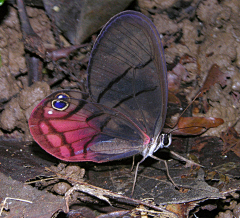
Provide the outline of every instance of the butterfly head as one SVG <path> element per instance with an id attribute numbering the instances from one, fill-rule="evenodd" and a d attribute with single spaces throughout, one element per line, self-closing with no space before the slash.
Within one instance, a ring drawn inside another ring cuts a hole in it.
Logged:
<path id="1" fill-rule="evenodd" d="M 163 133 L 161 134 L 160 134 L 157 140 L 157 145 L 154 151 L 155 153 L 158 149 L 162 148 L 166 148 L 169 147 L 172 141 L 172 137 L 171 133 Z"/>
<path id="2" fill-rule="evenodd" d="M 171 145 L 172 141 L 172 137 L 171 133 L 162 133 L 160 136 L 160 140 L 162 144 L 162 147 L 165 148 L 169 147 Z"/>

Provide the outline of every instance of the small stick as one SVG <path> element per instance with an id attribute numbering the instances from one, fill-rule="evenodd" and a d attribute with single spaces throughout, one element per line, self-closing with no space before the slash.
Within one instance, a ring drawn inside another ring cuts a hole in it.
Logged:
<path id="1" fill-rule="evenodd" d="M 6 197 L 2 202 L 1 204 L 0 215 L 1 217 L 4 208 L 7 200 L 13 200 L 29 203 L 33 203 L 32 201 L 16 198 Z"/>

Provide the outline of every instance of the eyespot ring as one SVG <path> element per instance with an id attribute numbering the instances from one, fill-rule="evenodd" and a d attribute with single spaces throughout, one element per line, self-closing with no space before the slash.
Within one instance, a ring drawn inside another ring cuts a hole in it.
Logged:
<path id="1" fill-rule="evenodd" d="M 70 97 L 68 94 L 64 93 L 58 93 L 55 97 L 54 101 L 53 99 L 52 102 L 52 108 L 59 111 L 63 111 L 67 109 L 69 106 L 70 105 L 68 101 L 69 101 Z"/>

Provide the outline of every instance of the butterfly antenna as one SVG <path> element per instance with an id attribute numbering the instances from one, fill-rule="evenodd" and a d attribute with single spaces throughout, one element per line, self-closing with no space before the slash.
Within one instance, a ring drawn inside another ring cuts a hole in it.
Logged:
<path id="1" fill-rule="evenodd" d="M 182 116 L 190 106 L 191 104 L 192 106 L 192 104 L 198 97 L 202 92 L 201 91 L 199 92 L 198 93 L 194 98 L 192 101 L 184 110 L 180 115 L 179 118 L 181 117 L 182 117 Z M 179 119 L 178 120 L 174 126 L 171 128 L 174 129 L 176 127 L 179 121 Z M 169 132 L 170 133 L 173 131 Z"/>

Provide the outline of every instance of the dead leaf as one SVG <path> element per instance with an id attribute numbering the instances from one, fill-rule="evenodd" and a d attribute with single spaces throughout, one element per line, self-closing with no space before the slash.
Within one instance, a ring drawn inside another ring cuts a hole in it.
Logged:
<path id="1" fill-rule="evenodd" d="M 193 57 L 187 54 L 186 54 L 184 55 L 183 55 L 179 61 L 179 63 L 183 65 L 187 63 L 195 63 L 196 61 L 197 60 Z"/>
<path id="2" fill-rule="evenodd" d="M 221 138 L 223 141 L 224 142 L 222 154 L 224 155 L 230 151 L 233 151 L 239 158 L 240 156 L 240 137 L 239 135 L 234 128 L 230 127 L 229 127 L 226 133 L 224 132 L 221 133 Z"/>
<path id="3" fill-rule="evenodd" d="M 170 92 L 168 94 L 168 103 L 177 104 L 180 108 L 181 104 L 181 101 L 180 100 L 174 93 Z"/>
<path id="4" fill-rule="evenodd" d="M 166 209 L 168 209 L 168 210 L 173 212 L 178 215 L 178 218 L 181 218 L 188 217 L 189 213 L 189 211 L 193 209 L 196 206 L 197 202 L 196 204 L 193 200 L 192 202 L 188 202 L 180 204 L 173 204 L 167 205 Z"/>
<path id="5" fill-rule="evenodd" d="M 224 123 L 223 119 L 219 118 L 215 118 L 211 117 L 207 118 L 203 117 L 180 117 L 175 131 L 174 129 L 174 135 L 197 135 L 201 134 L 210 128 L 213 128 L 218 126 Z"/>
<path id="6" fill-rule="evenodd" d="M 215 83 L 219 83 L 222 87 L 226 85 L 226 74 L 225 74 L 220 70 L 218 65 L 217 64 L 213 64 L 209 71 L 208 70 L 208 74 L 202 87 L 199 92 L 201 92 L 200 96 L 199 96 L 200 98 L 203 94 L 204 93 L 210 89 Z"/>
<path id="7" fill-rule="evenodd" d="M 168 90 L 174 93 L 178 93 L 180 88 L 181 80 L 186 80 L 188 73 L 185 68 L 182 64 L 178 63 L 172 70 L 173 71 L 168 71 Z"/>

